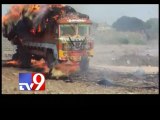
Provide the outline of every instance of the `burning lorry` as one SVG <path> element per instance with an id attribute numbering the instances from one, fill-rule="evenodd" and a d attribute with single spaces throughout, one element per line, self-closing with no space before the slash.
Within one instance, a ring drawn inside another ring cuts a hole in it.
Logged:
<path id="1" fill-rule="evenodd" d="M 89 64 L 89 58 L 93 56 L 93 41 L 90 36 L 90 32 L 91 20 L 90 21 L 89 16 L 78 12 L 73 8 L 69 6 L 65 5 L 57 4 L 49 4 L 45 5 L 39 4 L 23 4 L 17 5 L 12 6 L 8 13 L 2 18 L 3 30 L 3 36 L 7 38 L 13 44 L 17 46 L 17 52 L 13 56 L 13 60 L 21 60 L 21 67 L 27 67 L 31 65 L 31 59 L 39 60 L 43 58 L 44 59 L 49 70 L 52 76 L 57 76 L 56 72 L 59 71 L 63 75 L 69 74 L 76 71 L 81 70 L 87 69 Z M 70 68 L 75 68 L 70 73 Z"/>

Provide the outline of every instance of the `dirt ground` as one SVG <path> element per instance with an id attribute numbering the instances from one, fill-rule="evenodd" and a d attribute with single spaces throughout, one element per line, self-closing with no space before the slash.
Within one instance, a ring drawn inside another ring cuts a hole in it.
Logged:
<path id="1" fill-rule="evenodd" d="M 2 67 L 2 94 L 159 94 L 159 80 L 158 53 L 158 45 L 102 45 L 96 44 L 94 49 L 95 53 L 94 57 L 90 59 L 90 67 L 89 71 L 85 74 L 76 74 L 71 76 L 72 82 L 66 82 L 65 79 L 56 80 L 54 79 L 46 79 L 46 91 L 18 91 L 18 76 L 20 72 L 33 72 L 33 69 L 23 69 L 15 67 Z M 2 56 L 3 60 L 2 59 L 2 63 L 6 58 L 4 49 Z"/>

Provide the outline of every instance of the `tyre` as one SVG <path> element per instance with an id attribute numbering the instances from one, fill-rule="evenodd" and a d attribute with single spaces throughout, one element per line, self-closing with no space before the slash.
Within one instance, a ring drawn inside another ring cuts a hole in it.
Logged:
<path id="1" fill-rule="evenodd" d="M 89 60 L 87 56 L 83 56 L 81 59 L 80 64 L 80 71 L 83 72 L 87 72 L 89 68 Z"/>
<path id="2" fill-rule="evenodd" d="M 18 53 L 22 50 L 19 50 L 23 48 L 21 48 L 18 46 L 17 45 L 16 53 L 14 55 L 13 53 L 12 60 L 18 60 L 20 56 L 20 53 Z"/>
<path id="3" fill-rule="evenodd" d="M 23 47 L 22 49 L 22 47 L 18 49 L 19 57 L 19 58 L 21 62 L 21 67 L 24 68 L 30 68 L 31 66 L 31 55 L 28 50 L 28 49 Z"/>
<path id="4" fill-rule="evenodd" d="M 33 59 L 38 60 L 38 61 L 42 59 L 42 57 L 40 56 L 34 56 Z"/>
<path id="5" fill-rule="evenodd" d="M 18 60 L 19 58 L 19 57 L 18 53 L 15 53 L 14 55 L 13 53 L 12 60 Z"/>
<path id="6" fill-rule="evenodd" d="M 46 59 L 47 65 L 49 69 L 49 71 L 47 75 L 48 78 L 50 78 L 54 76 L 53 73 L 53 67 L 58 63 L 55 57 L 54 56 L 52 51 L 50 50 L 46 52 L 48 53 L 47 54 Z"/>
<path id="7" fill-rule="evenodd" d="M 56 60 L 54 56 L 52 51 L 50 50 L 47 51 L 46 60 L 47 64 L 50 69 L 54 67 L 53 66 L 56 64 Z"/>

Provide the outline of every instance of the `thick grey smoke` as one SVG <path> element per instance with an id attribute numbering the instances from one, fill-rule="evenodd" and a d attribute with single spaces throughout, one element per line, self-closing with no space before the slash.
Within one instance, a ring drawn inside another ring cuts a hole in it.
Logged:
<path id="1" fill-rule="evenodd" d="M 37 27 L 39 23 L 42 23 L 40 22 L 44 19 L 42 19 L 46 13 L 47 9 L 48 9 L 48 5 L 44 4 L 40 4 L 40 12 L 38 12 L 38 13 L 34 19 L 33 20 L 33 25 L 36 25 L 33 27 Z"/>

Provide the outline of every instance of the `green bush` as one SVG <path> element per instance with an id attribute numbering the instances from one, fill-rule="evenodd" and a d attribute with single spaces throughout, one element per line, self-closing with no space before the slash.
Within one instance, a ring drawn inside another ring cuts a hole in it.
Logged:
<path id="1" fill-rule="evenodd" d="M 120 38 L 119 41 L 120 44 L 129 44 L 129 40 L 126 38 Z"/>
<path id="2" fill-rule="evenodd" d="M 130 44 L 142 45 L 146 44 L 146 42 L 140 39 L 132 39 L 131 41 L 130 39 Z"/>

